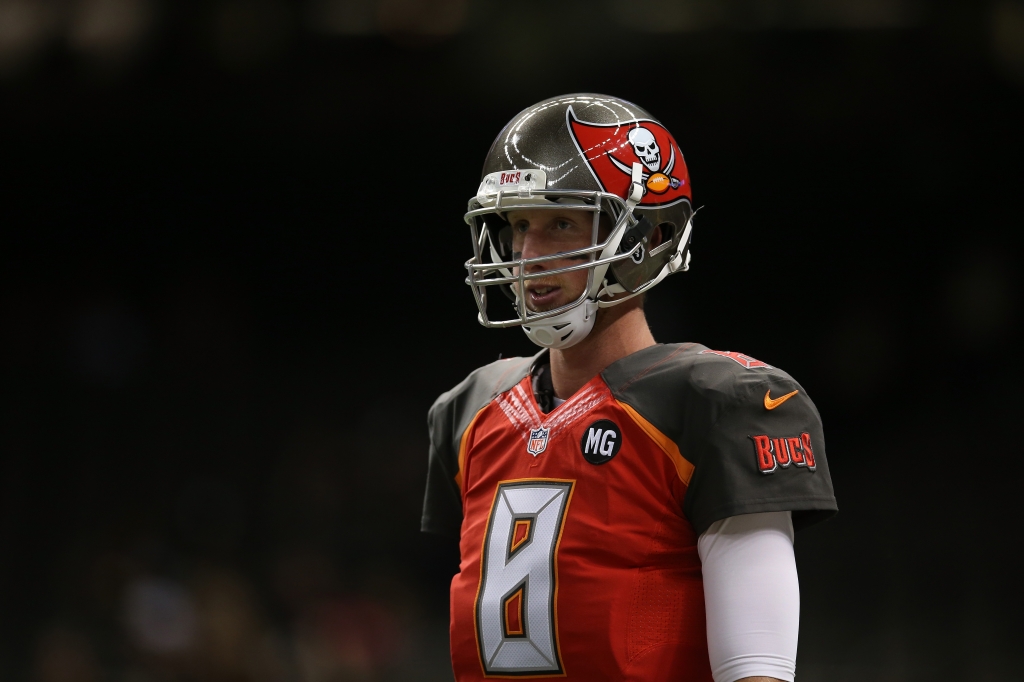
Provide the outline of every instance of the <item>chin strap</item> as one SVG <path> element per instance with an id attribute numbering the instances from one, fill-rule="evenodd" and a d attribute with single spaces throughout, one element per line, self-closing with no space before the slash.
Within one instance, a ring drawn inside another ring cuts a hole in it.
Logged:
<path id="1" fill-rule="evenodd" d="M 626 202 L 626 206 L 627 212 L 631 214 L 636 205 L 641 201 L 644 194 L 644 188 L 642 183 L 643 167 L 639 162 L 633 162 L 632 168 L 630 192 Z"/>
<path id="2" fill-rule="evenodd" d="M 644 188 L 642 183 L 643 167 L 639 162 L 633 162 L 630 189 L 625 202 L 625 208 L 622 226 L 630 226 L 630 221 L 636 222 L 633 216 L 633 211 L 644 196 Z M 609 266 L 605 264 L 594 270 L 594 279 L 588 294 L 588 298 L 596 303 L 608 285 L 605 276 Z M 615 254 L 618 250 L 627 230 L 626 227 L 622 227 L 617 234 L 607 245 L 600 255 L 601 260 Z"/>
<path id="3" fill-rule="evenodd" d="M 684 230 L 680 243 L 680 247 L 674 257 L 669 261 L 667 271 L 669 273 L 688 270 L 691 255 L 688 245 L 693 225 L 692 223 L 695 212 L 690 217 Z M 683 260 L 682 253 L 685 248 L 686 253 L 685 262 Z"/>
<path id="4" fill-rule="evenodd" d="M 586 300 L 581 304 L 555 317 L 531 324 L 523 324 L 522 328 L 530 340 L 537 345 L 548 348 L 561 349 L 568 348 L 582 341 L 591 331 L 595 323 L 598 304 L 591 300 Z"/>

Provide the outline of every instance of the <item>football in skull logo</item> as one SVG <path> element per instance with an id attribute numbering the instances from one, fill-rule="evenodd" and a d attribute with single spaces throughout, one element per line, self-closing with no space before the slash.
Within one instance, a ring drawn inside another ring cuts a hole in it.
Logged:
<path id="1" fill-rule="evenodd" d="M 633 163 L 641 163 L 644 194 L 639 206 L 665 206 L 691 197 L 688 172 L 681 151 L 669 132 L 660 124 L 652 120 L 636 119 L 608 124 L 596 124 L 578 120 L 571 106 L 566 111 L 568 128 L 581 155 L 585 158 L 592 173 L 604 190 L 625 197 L 630 186 Z"/>

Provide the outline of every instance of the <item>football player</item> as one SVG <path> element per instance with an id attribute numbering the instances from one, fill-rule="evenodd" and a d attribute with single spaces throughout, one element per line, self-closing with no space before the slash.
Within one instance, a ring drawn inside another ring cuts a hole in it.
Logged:
<path id="1" fill-rule="evenodd" d="M 695 343 L 657 345 L 644 319 L 643 295 L 668 275 L 688 269 L 693 219 L 691 184 L 682 151 L 669 131 L 643 109 L 619 98 L 580 94 L 551 98 L 521 112 L 501 131 L 486 157 L 481 182 L 467 214 L 475 252 L 466 265 L 481 324 L 488 327 L 520 326 L 542 350 L 534 357 L 503 359 L 479 369 L 436 401 L 429 414 L 430 454 L 422 529 L 460 538 L 461 564 L 451 586 L 451 655 L 458 681 L 517 677 L 597 680 L 794 680 L 798 631 L 799 591 L 793 548 L 794 530 L 830 516 L 837 510 L 827 466 L 820 418 L 805 390 L 786 373 L 742 353 L 712 350 Z M 495 314 L 503 304 L 511 313 L 503 319 Z"/>

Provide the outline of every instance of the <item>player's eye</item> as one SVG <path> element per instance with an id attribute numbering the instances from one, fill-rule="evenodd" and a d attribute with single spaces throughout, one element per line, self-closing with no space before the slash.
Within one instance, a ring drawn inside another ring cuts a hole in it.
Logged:
<path id="1" fill-rule="evenodd" d="M 567 221 L 563 220 L 558 220 L 556 225 L 559 230 L 566 230 L 572 228 L 573 224 Z"/>

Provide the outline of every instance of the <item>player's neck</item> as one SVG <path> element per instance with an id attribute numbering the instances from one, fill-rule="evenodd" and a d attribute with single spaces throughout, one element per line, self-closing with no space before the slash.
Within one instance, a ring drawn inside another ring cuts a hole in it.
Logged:
<path id="1" fill-rule="evenodd" d="M 585 340 L 565 350 L 551 350 L 550 355 L 552 380 L 555 394 L 558 398 L 567 399 L 610 364 L 626 356 L 655 344 L 642 309 L 638 301 L 600 310 L 594 328 Z"/>

